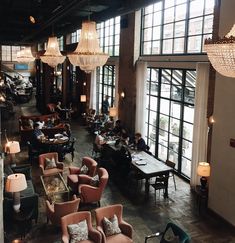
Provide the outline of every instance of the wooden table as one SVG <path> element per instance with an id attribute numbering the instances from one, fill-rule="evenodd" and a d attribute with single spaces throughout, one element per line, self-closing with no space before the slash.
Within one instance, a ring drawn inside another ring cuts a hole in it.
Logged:
<path id="1" fill-rule="evenodd" d="M 168 166 L 162 162 L 158 160 L 152 156 L 143 151 L 132 151 L 132 162 L 131 162 L 134 169 L 138 171 L 145 179 L 145 192 L 147 196 L 149 193 L 149 185 L 150 187 L 149 180 L 150 178 L 155 177 L 166 172 L 166 173 L 172 171 L 172 168 Z M 168 189 L 166 189 L 165 196 L 166 197 L 168 197 Z M 139 165 L 136 163 L 143 163 L 143 164 L 143 165 Z M 145 166 L 144 163 L 145 163 L 146 163 Z"/>

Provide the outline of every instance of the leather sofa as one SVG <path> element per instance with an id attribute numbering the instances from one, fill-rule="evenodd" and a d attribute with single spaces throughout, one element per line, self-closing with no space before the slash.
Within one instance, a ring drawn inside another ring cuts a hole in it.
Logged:
<path id="1" fill-rule="evenodd" d="M 19 131 L 21 138 L 21 143 L 25 144 L 27 141 L 31 141 L 33 138 L 33 129 L 32 124 L 29 124 L 33 122 L 33 123 L 38 121 L 43 122 L 44 120 L 45 125 L 46 126 L 41 129 L 44 134 L 50 138 L 50 137 L 54 137 L 54 134 L 59 133 L 63 133 L 64 129 L 64 124 L 62 123 L 60 123 L 60 119 L 57 112 L 53 114 L 44 115 L 36 116 L 20 116 L 19 119 Z M 52 120 L 54 120 L 54 124 L 49 126 L 47 122 Z"/>

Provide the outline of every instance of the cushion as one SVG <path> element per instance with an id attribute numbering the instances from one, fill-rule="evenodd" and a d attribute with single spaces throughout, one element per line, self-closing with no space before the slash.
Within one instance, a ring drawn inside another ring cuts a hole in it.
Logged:
<path id="1" fill-rule="evenodd" d="M 86 165 L 83 165 L 80 170 L 80 174 L 87 174 L 89 169 L 88 168 Z"/>
<path id="2" fill-rule="evenodd" d="M 84 220 L 76 224 L 71 224 L 67 226 L 69 235 L 70 237 L 70 243 L 76 243 L 85 240 L 89 239 L 88 238 L 88 228 L 86 220 Z"/>
<path id="3" fill-rule="evenodd" d="M 105 217 L 104 216 L 103 221 L 104 231 L 106 236 L 110 236 L 112 235 L 121 233 L 121 231 L 118 224 L 118 219 L 115 213 L 113 217 L 114 218 L 108 219 Z"/>
<path id="4" fill-rule="evenodd" d="M 45 161 L 46 162 L 45 166 L 45 170 L 50 169 L 56 168 L 57 166 L 56 165 L 55 158 L 49 159 L 51 158 L 46 158 Z"/>
<path id="5" fill-rule="evenodd" d="M 99 177 L 100 176 L 96 175 L 95 176 L 91 178 L 90 185 L 93 186 L 98 187 L 99 185 Z"/>
<path id="6" fill-rule="evenodd" d="M 175 235 L 171 227 L 170 226 L 164 234 L 163 238 L 163 242 L 166 243 L 179 243 L 180 241 L 179 242 L 179 237 Z"/>

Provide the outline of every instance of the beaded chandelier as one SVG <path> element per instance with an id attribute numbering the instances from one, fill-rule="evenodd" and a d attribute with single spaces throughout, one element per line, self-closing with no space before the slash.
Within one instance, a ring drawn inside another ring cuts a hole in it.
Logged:
<path id="1" fill-rule="evenodd" d="M 17 56 L 16 57 L 17 62 L 22 63 L 26 63 L 33 62 L 35 59 L 32 54 L 31 49 L 30 47 L 26 47 L 25 49 L 21 49 L 21 50 L 17 52 Z"/>
<path id="2" fill-rule="evenodd" d="M 45 53 L 41 56 L 40 57 L 42 61 L 42 62 L 46 63 L 50 66 L 54 68 L 59 64 L 64 62 L 65 58 L 66 57 L 62 55 L 59 49 L 59 45 L 57 39 L 57 37 L 49 37 L 48 42 L 47 48 Z"/>
<path id="3" fill-rule="evenodd" d="M 70 61 L 74 66 L 78 66 L 83 70 L 88 73 L 95 69 L 95 68 L 99 66 L 103 66 L 106 62 L 109 56 L 109 55 L 102 52 L 99 46 L 98 36 L 96 30 L 96 23 L 92 21 L 87 21 L 82 23 L 81 37 L 77 47 L 75 51 L 72 53 L 67 55 Z"/>
<path id="4" fill-rule="evenodd" d="M 205 42 L 204 49 L 207 53 L 209 59 L 212 65 L 216 71 L 225 76 L 235 78 L 235 24 L 230 31 L 225 37 L 221 38 L 220 38 L 216 41 L 211 40 L 213 39 L 206 39 Z"/>

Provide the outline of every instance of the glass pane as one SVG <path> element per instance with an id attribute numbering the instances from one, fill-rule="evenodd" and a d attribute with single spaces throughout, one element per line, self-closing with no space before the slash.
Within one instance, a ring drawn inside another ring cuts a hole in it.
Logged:
<path id="1" fill-rule="evenodd" d="M 171 111 L 170 115 L 173 117 L 180 119 L 181 111 L 181 107 L 180 103 L 172 101 L 171 104 Z"/>
<path id="2" fill-rule="evenodd" d="M 182 98 L 182 86 L 180 85 L 172 85 L 171 94 L 171 98 L 175 100 L 179 100 L 179 102 Z"/>
<path id="3" fill-rule="evenodd" d="M 144 41 L 150 41 L 152 38 L 152 28 L 146 28 L 148 29 L 144 29 Z"/>
<path id="4" fill-rule="evenodd" d="M 148 14 L 153 12 L 153 5 L 150 5 L 145 8 L 144 9 L 144 14 Z"/>
<path id="5" fill-rule="evenodd" d="M 169 117 L 164 115 L 160 114 L 159 124 L 159 128 L 165 131 L 169 131 L 168 130 Z"/>
<path id="6" fill-rule="evenodd" d="M 193 37 L 189 37 L 188 40 L 188 52 L 191 53 L 196 53 L 201 52 L 201 41 L 202 37 L 200 36 L 191 36 Z"/>
<path id="7" fill-rule="evenodd" d="M 156 126 L 156 116 L 157 116 L 156 112 L 152 111 L 150 111 L 149 114 L 149 124 L 151 124 L 155 126 Z"/>
<path id="8" fill-rule="evenodd" d="M 164 23 L 169 23 L 174 21 L 174 8 L 168 8 L 170 9 L 166 9 L 164 13 Z"/>
<path id="9" fill-rule="evenodd" d="M 172 53 L 173 44 L 173 40 L 171 39 L 167 40 L 163 40 L 163 54 Z"/>
<path id="10" fill-rule="evenodd" d="M 167 84 L 162 84 L 161 87 L 161 97 L 170 98 L 170 88 L 171 86 Z"/>
<path id="11" fill-rule="evenodd" d="M 187 2 L 187 0 L 176 0 L 176 4 L 179 4 Z"/>
<path id="12" fill-rule="evenodd" d="M 156 127 L 149 125 L 149 138 L 153 141 L 157 140 L 156 139 Z"/>
<path id="13" fill-rule="evenodd" d="M 189 177 L 191 176 L 191 161 L 183 157 L 182 157 L 181 172 L 182 173 Z"/>
<path id="14" fill-rule="evenodd" d="M 193 135 L 193 125 L 185 122 L 183 124 L 183 138 L 184 138 L 188 140 L 192 141 Z"/>
<path id="15" fill-rule="evenodd" d="M 158 146 L 158 156 L 160 160 L 166 161 L 167 157 L 167 148 L 163 146 L 160 144 Z"/>
<path id="16" fill-rule="evenodd" d="M 190 4 L 190 18 L 203 15 L 204 1 L 205 0 L 193 0 L 195 1 L 191 1 Z"/>
<path id="17" fill-rule="evenodd" d="M 152 44 L 152 54 L 160 54 L 160 41 L 153 41 Z"/>
<path id="18" fill-rule="evenodd" d="M 155 40 L 159 40 L 160 39 L 160 35 L 161 27 L 159 26 L 155 27 L 153 29 L 153 38 L 151 39 Z"/>
<path id="19" fill-rule="evenodd" d="M 162 9 L 162 1 L 155 3 L 154 6 L 154 12 L 157 11 L 163 10 Z"/>
<path id="20" fill-rule="evenodd" d="M 153 14 L 147 14 L 149 15 L 145 15 L 144 20 L 144 28 L 147 28 L 152 26 L 153 22 Z"/>
<path id="21" fill-rule="evenodd" d="M 212 38 L 212 34 L 206 34 L 208 35 L 203 35 L 202 39 L 203 37 L 202 44 L 202 52 L 206 52 L 204 50 L 204 47 L 205 39 L 209 39 L 210 38 L 211 39 Z"/>
<path id="22" fill-rule="evenodd" d="M 159 70 L 157 69 L 152 69 L 151 72 L 151 81 L 155 81 L 158 82 L 158 78 Z"/>
<path id="23" fill-rule="evenodd" d="M 192 143 L 183 139 L 182 142 L 182 155 L 187 158 L 191 160 L 192 154 Z"/>
<path id="24" fill-rule="evenodd" d="M 205 14 L 208 14 L 213 13 L 214 9 L 214 4 L 215 6 L 214 0 L 206 0 L 205 5 Z"/>
<path id="25" fill-rule="evenodd" d="M 166 24 L 168 25 L 164 25 L 163 37 L 164 39 L 168 38 L 172 38 L 173 36 L 173 24 Z"/>
<path id="26" fill-rule="evenodd" d="M 180 121 L 177 119 L 171 118 L 170 121 L 170 132 L 175 135 L 178 136 L 179 136 L 180 128 Z"/>
<path id="27" fill-rule="evenodd" d="M 151 54 L 151 42 L 144 42 L 143 54 L 146 55 Z"/>
<path id="28" fill-rule="evenodd" d="M 180 5 L 176 6 L 175 12 L 176 11 L 175 21 L 182 20 L 186 18 L 186 9 L 187 5 L 185 4 Z"/>
<path id="29" fill-rule="evenodd" d="M 162 21 L 162 12 L 155 12 L 153 16 L 153 24 L 154 26 L 159 25 L 161 25 Z"/>
<path id="30" fill-rule="evenodd" d="M 179 168 L 178 167 L 178 153 L 175 152 L 171 150 L 169 150 L 169 157 L 168 155 L 169 160 L 175 163 L 175 169 Z"/>
<path id="31" fill-rule="evenodd" d="M 175 31 L 174 36 L 177 37 L 181 37 L 185 35 L 185 21 L 182 21 L 175 23 Z"/>
<path id="32" fill-rule="evenodd" d="M 170 104 L 169 100 L 161 99 L 160 102 L 160 112 L 164 114 L 169 115 L 169 104 Z"/>
<path id="33" fill-rule="evenodd" d="M 170 7 L 174 5 L 175 0 L 165 0 L 165 8 L 166 8 Z"/>
<path id="34" fill-rule="evenodd" d="M 212 33 L 213 19 L 213 15 L 208 15 L 210 16 L 206 16 L 204 19 L 204 28 L 203 33 Z"/>
<path id="35" fill-rule="evenodd" d="M 184 38 L 178 38 L 174 40 L 174 53 L 183 53 L 184 51 Z"/>
<path id="36" fill-rule="evenodd" d="M 186 121 L 190 123 L 193 123 L 194 119 L 194 107 L 186 106 L 184 108 L 184 121 Z"/>
<path id="37" fill-rule="evenodd" d="M 203 18 L 201 16 L 200 18 L 196 18 L 189 21 L 189 35 L 194 35 L 201 34 L 202 32 L 202 22 Z"/>
<path id="38" fill-rule="evenodd" d="M 172 134 L 170 134 L 169 143 L 169 149 L 173 150 L 174 152 L 178 152 L 179 148 L 179 137 Z"/>
<path id="39" fill-rule="evenodd" d="M 185 87 L 185 96 L 184 98 L 185 102 L 189 103 L 194 104 L 195 94 L 195 89 L 190 87 Z"/>
<path id="40" fill-rule="evenodd" d="M 156 111 L 157 111 L 157 104 L 158 98 L 153 96 L 150 96 L 150 109 Z"/>

